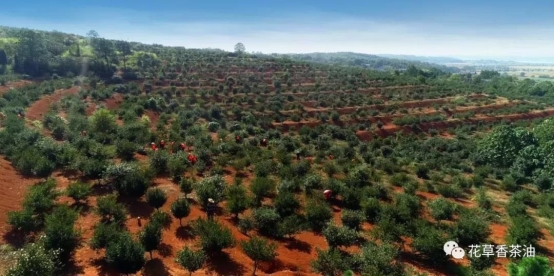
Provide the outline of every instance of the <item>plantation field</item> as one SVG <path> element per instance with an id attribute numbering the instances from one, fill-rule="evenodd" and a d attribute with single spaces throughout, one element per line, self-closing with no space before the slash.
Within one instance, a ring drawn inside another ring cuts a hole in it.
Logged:
<path id="1" fill-rule="evenodd" d="M 122 273 L 149 275 L 248 275 L 257 269 L 257 275 L 341 275 L 349 269 L 359 275 L 509 275 L 507 266 L 518 266 L 519 258 L 454 259 L 444 255 L 443 243 L 453 239 L 468 251 L 471 244 L 532 244 L 551 264 L 554 260 L 553 124 L 554 110 L 554 90 L 552 85 L 519 80 L 487 72 L 472 76 L 411 68 L 405 71 L 381 72 L 357 68 L 300 62 L 249 54 L 132 44 L 127 55 L 123 43 L 96 38 L 88 46 L 96 56 L 91 59 L 77 56 L 69 44 L 57 60 L 23 70 L 29 80 L 8 81 L 0 89 L 0 244 L 36 253 L 32 258 L 44 265 L 45 275 L 118 275 Z M 14 254 L 8 256 L 2 269 L 26 269 Z M 68 264 L 48 274 L 47 268 L 58 260 Z M 99 42 L 115 47 L 104 56 Z M 213 208 L 215 223 L 205 219 Z M 322 192 L 332 189 L 333 197 L 326 199 Z"/>

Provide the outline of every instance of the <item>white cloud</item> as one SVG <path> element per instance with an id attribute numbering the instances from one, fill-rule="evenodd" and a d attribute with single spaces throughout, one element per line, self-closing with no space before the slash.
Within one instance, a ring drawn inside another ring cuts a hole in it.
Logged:
<path id="1" fill-rule="evenodd" d="M 442 56 L 482 56 L 487 57 L 510 56 L 554 56 L 554 30 L 538 26 L 505 26 L 501 28 L 488 28 L 466 25 L 443 26 L 420 22 L 379 22 L 369 19 L 347 18 L 331 14 L 325 14 L 281 17 L 276 19 L 268 19 L 263 22 L 241 22 L 239 17 L 236 22 L 214 21 L 209 22 L 178 20 L 173 17 L 169 20 L 159 15 L 150 15 L 146 13 L 105 11 L 85 13 L 79 19 L 72 22 L 52 22 L 21 18 L 3 17 L 3 24 L 50 30 L 54 29 L 84 35 L 89 29 L 95 29 L 102 36 L 114 39 L 120 39 L 192 48 L 220 48 L 226 50 L 232 50 L 235 43 L 243 41 L 248 51 L 260 51 L 266 53 L 294 53 L 347 51 L 374 54 L 396 54 Z"/>

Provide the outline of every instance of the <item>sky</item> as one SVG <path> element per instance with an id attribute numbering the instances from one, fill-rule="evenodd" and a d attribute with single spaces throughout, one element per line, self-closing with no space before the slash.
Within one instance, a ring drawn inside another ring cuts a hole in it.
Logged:
<path id="1" fill-rule="evenodd" d="M 46 30 L 55 30 L 84 35 L 90 30 L 96 30 L 101 37 L 192 48 L 216 48 L 231 51 L 237 42 L 243 42 L 248 52 L 283 53 L 336 52 L 342 51 L 372 54 L 396 54 L 430 56 L 445 56 L 469 59 L 537 60 L 554 57 L 554 1 L 550 0 L 386 0 L 335 0 L 257 0 L 231 1 L 227 0 L 195 1 L 151 0 L 119 1 L 97 0 L 93 1 L 83 0 L 70 1 L 62 0 L 4 1 L 0 10 L 0 25 Z"/>

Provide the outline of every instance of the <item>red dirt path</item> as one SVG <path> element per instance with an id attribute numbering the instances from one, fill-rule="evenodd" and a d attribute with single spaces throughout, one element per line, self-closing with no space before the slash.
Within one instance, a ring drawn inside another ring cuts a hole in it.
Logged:
<path id="1" fill-rule="evenodd" d="M 27 109 L 26 113 L 26 117 L 31 120 L 42 120 L 43 116 L 49 111 L 51 104 L 60 101 L 62 97 L 69 95 L 74 95 L 78 93 L 79 89 L 78 87 L 73 87 L 69 89 L 64 89 L 56 90 L 53 94 L 45 96 L 35 102 Z"/>
<path id="2" fill-rule="evenodd" d="M 9 227 L 7 224 L 7 212 L 21 209 L 21 204 L 28 187 L 32 185 L 38 181 L 38 179 L 24 177 L 17 172 L 10 162 L 0 156 L 0 244 L 3 244 L 3 235 L 9 231 Z"/>
<path id="3" fill-rule="evenodd" d="M 0 95 L 1 95 L 9 91 L 10 89 L 10 87 L 12 87 L 16 89 L 33 83 L 34 82 L 26 80 L 22 80 L 20 81 L 10 82 L 8 83 L 4 86 L 0 86 Z"/>

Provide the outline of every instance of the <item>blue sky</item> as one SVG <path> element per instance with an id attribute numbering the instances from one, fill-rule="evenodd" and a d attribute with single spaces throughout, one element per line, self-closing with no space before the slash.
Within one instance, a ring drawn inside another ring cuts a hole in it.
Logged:
<path id="1" fill-rule="evenodd" d="M 398 54 L 459 57 L 466 58 L 521 58 L 554 57 L 554 1 L 550 0 L 465 0 L 459 1 L 441 0 L 403 0 L 373 1 L 369 0 L 307 1 L 300 0 L 190 1 L 151 0 L 117 1 L 98 0 L 94 1 L 28 0 L 3 2 L 0 12 L 0 25 L 32 28 L 46 30 L 56 30 L 84 35 L 93 28 L 103 37 L 194 48 L 218 48 L 231 51 L 235 43 L 243 41 L 248 51 L 260 51 L 266 53 L 296 53 L 348 51 L 373 54 Z"/>

